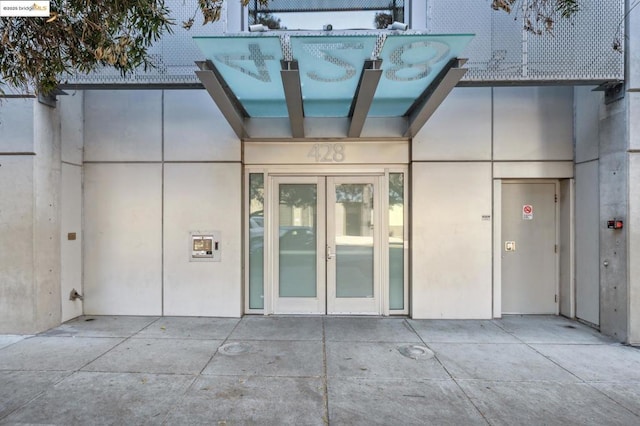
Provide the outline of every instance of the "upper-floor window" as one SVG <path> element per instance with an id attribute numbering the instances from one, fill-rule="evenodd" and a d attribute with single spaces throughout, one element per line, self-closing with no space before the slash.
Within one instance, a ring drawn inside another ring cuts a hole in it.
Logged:
<path id="1" fill-rule="evenodd" d="M 344 0 L 340 1 L 330 0 L 271 0 L 267 6 L 262 6 L 255 0 L 248 7 L 248 20 L 250 25 L 260 23 L 272 29 L 303 30 L 320 30 L 329 25 L 335 30 L 348 29 L 383 29 L 395 21 L 404 22 L 405 0 Z"/>

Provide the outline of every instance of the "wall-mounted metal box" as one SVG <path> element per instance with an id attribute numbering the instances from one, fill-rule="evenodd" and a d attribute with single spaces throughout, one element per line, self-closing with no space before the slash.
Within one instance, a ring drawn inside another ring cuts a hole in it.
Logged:
<path id="1" fill-rule="evenodd" d="M 189 261 L 194 262 L 208 261 L 219 262 L 221 261 L 221 244 L 220 231 L 194 231 L 190 233 L 189 244 Z"/>

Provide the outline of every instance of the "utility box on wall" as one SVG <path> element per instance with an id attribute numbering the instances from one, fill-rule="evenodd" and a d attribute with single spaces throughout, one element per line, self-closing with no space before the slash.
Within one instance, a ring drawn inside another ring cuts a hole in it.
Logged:
<path id="1" fill-rule="evenodd" d="M 221 244 L 220 231 L 208 231 L 204 232 L 198 231 L 194 231 L 190 233 L 189 246 L 189 262 L 201 262 L 205 261 L 214 262 L 221 262 Z"/>

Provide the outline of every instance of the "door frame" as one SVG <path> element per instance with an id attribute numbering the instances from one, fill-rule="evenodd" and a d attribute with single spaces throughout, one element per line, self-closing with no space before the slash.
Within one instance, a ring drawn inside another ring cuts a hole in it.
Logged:
<path id="1" fill-rule="evenodd" d="M 280 174 L 270 173 L 267 177 L 272 188 L 269 208 L 265 209 L 265 222 L 270 224 L 265 228 L 265 251 L 269 253 L 269 262 L 265 271 L 267 287 L 270 287 L 269 312 L 278 315 L 300 314 L 311 315 L 382 315 L 381 287 L 382 277 L 385 271 L 380 260 L 382 234 L 387 228 L 376 227 L 374 235 L 374 297 L 371 303 L 364 303 L 368 307 L 362 310 L 350 308 L 358 305 L 358 301 L 354 300 L 350 307 L 348 301 L 337 300 L 336 291 L 336 258 L 328 259 L 329 245 L 333 246 L 334 254 L 337 249 L 329 237 L 329 232 L 334 233 L 335 217 L 334 203 L 332 205 L 334 185 L 340 182 L 353 183 L 365 180 L 374 185 L 374 223 L 380 224 L 381 198 L 381 178 L 385 174 L 373 173 L 343 174 L 338 172 L 327 174 Z M 317 220 L 316 227 L 318 234 L 316 238 L 316 298 L 282 298 L 278 296 L 279 280 L 279 222 L 277 218 L 279 214 L 279 193 L 277 189 L 280 184 L 317 183 Z"/>
<path id="2" fill-rule="evenodd" d="M 493 224 L 493 318 L 502 318 L 502 254 L 503 249 L 502 236 L 502 188 L 503 184 L 534 184 L 541 183 L 554 184 L 556 197 L 560 195 L 560 179 L 533 179 L 494 179 L 493 186 L 493 215 L 494 219 Z M 558 248 L 555 254 L 555 270 L 554 274 L 556 295 L 560 298 L 560 221 L 560 202 L 555 202 L 555 243 Z M 560 300 L 557 301 L 555 314 L 558 315 L 560 311 Z"/>
<path id="3" fill-rule="evenodd" d="M 258 164 L 254 165 L 245 165 L 243 175 L 243 199 L 244 247 L 242 299 L 245 314 L 258 314 L 269 315 L 273 314 L 273 292 L 274 286 L 272 280 L 273 251 L 268 246 L 271 237 L 271 227 L 267 224 L 272 222 L 270 215 L 272 210 L 270 204 L 273 197 L 274 189 L 270 178 L 274 176 L 345 176 L 374 175 L 385 177 L 379 182 L 380 200 L 380 223 L 383 228 L 381 236 L 385 235 L 389 228 L 389 201 L 387 196 L 389 192 L 389 175 L 393 173 L 402 173 L 404 177 L 404 216 L 403 220 L 404 246 L 404 298 L 403 309 L 389 309 L 389 242 L 387 238 L 381 238 L 380 247 L 380 275 L 379 284 L 381 311 L 381 315 L 385 316 L 396 315 L 410 315 L 410 276 L 409 272 L 410 262 L 409 248 L 410 222 L 410 168 L 403 164 L 371 164 L 317 165 L 313 164 L 301 165 L 288 164 L 276 165 Z M 263 262 L 264 274 L 264 298 L 263 309 L 253 309 L 249 307 L 249 269 L 248 265 L 249 253 L 249 198 L 247 192 L 250 175 L 255 173 L 264 175 L 264 209 L 265 221 L 264 236 L 265 246 Z"/>
<path id="4" fill-rule="evenodd" d="M 382 175 L 362 174 L 361 175 L 337 176 L 326 176 L 326 247 L 332 246 L 335 254 L 331 263 L 327 258 L 325 279 L 326 287 L 326 315 L 381 315 L 383 308 L 381 297 L 382 289 L 380 284 L 382 275 L 386 269 L 380 259 L 382 248 L 382 234 L 386 228 L 381 227 L 381 221 Z M 336 223 L 335 210 L 335 186 L 343 183 L 372 183 L 374 189 L 372 226 L 374 230 L 373 237 L 373 300 L 361 300 L 364 298 L 337 298 L 337 246 L 335 242 L 335 227 Z M 362 309 L 358 309 L 353 312 L 349 309 L 357 305 L 369 307 Z M 347 301 L 338 299 L 349 299 L 351 307 Z M 332 239 L 328 238 L 331 232 Z M 345 309 L 341 308 L 346 305 Z"/>
<path id="5" fill-rule="evenodd" d="M 265 270 L 265 277 L 272 282 L 270 304 L 274 313 L 283 314 L 293 314 L 320 315 L 326 313 L 327 291 L 326 293 L 327 271 L 325 258 L 326 234 L 327 224 L 325 214 L 327 202 L 326 197 L 326 179 L 322 176 L 278 176 L 269 176 L 270 183 L 275 189 L 271 191 L 270 206 L 265 211 L 265 222 L 269 225 L 265 226 L 265 252 L 269 253 L 270 262 Z M 316 190 L 316 257 L 315 261 L 316 267 L 316 297 L 295 297 L 279 298 L 278 293 L 280 278 L 279 257 L 275 254 L 280 252 L 280 229 L 278 220 L 274 220 L 279 216 L 279 191 L 275 190 L 281 184 L 316 184 Z"/>

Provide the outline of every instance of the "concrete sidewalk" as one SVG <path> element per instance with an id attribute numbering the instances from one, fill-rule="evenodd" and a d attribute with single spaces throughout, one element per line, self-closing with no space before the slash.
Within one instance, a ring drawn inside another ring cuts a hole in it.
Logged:
<path id="1" fill-rule="evenodd" d="M 510 316 L 500 320 L 468 321 L 317 317 L 271 317 L 249 316 L 242 319 L 155 317 L 83 317 L 36 336 L 0 336 L 0 424 L 90 425 L 94 424 L 319 425 L 395 425 L 551 424 L 640 425 L 640 350 L 615 343 L 589 328 L 558 316 Z"/>

